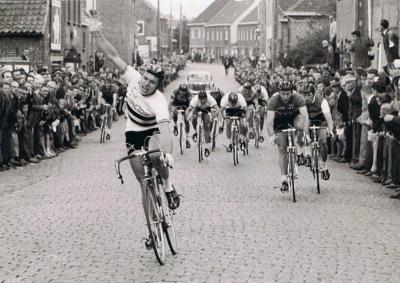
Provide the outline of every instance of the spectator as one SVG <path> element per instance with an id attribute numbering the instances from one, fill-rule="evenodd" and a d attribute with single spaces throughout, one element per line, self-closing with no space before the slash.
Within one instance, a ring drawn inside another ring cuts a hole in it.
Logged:
<path id="1" fill-rule="evenodd" d="M 380 31 L 383 38 L 382 40 L 387 60 L 387 63 L 390 64 L 394 62 L 394 60 L 399 59 L 399 36 L 395 33 L 393 29 L 389 28 L 389 23 L 386 19 L 382 19 L 380 23 Z"/>
<path id="2" fill-rule="evenodd" d="M 374 46 L 374 42 L 370 39 L 366 39 L 362 38 L 360 32 L 356 30 L 351 33 L 352 37 L 352 39 L 351 43 L 349 47 L 349 51 L 352 52 L 352 68 L 354 69 L 358 67 L 367 68 L 371 65 L 368 53 L 371 47 Z"/>

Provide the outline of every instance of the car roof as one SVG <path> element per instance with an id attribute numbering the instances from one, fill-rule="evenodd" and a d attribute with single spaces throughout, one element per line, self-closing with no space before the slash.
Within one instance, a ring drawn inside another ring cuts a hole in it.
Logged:
<path id="1" fill-rule="evenodd" d="M 211 73 L 206 71 L 191 71 L 191 73 L 190 71 L 188 75 L 190 75 L 188 76 L 196 74 L 197 75 L 206 75 L 211 76 Z"/>

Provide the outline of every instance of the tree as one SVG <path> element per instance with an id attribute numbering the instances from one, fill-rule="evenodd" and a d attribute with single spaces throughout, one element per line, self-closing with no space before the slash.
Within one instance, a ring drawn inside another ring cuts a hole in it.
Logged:
<path id="1" fill-rule="evenodd" d="M 295 46 L 288 48 L 288 50 L 286 58 L 285 63 L 294 67 L 299 67 L 302 65 L 318 64 L 325 63 L 325 54 L 322 45 L 323 40 L 329 39 L 329 26 L 316 25 L 309 21 L 308 26 L 309 31 L 306 36 L 298 40 Z"/>

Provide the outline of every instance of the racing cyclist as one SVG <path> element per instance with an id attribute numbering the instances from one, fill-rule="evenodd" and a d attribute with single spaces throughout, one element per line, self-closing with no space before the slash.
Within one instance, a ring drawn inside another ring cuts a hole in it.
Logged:
<path id="1" fill-rule="evenodd" d="M 320 95 L 315 93 L 315 88 L 313 83 L 307 83 L 301 88 L 300 93 L 304 96 L 309 117 L 310 126 L 321 126 L 327 124 L 330 136 L 333 136 L 333 122 L 328 101 L 324 97 Z M 322 169 L 321 175 L 323 180 L 329 180 L 330 174 L 327 165 L 328 150 L 327 137 L 328 134 L 326 129 L 319 129 L 317 133 L 318 137 L 318 141 L 321 149 Z M 306 156 L 306 163 L 308 167 L 311 165 L 310 149 L 309 146 L 305 146 Z"/>
<path id="2" fill-rule="evenodd" d="M 269 95 L 265 87 L 259 84 L 255 84 L 253 87 L 253 91 L 256 93 L 256 97 L 258 100 L 259 109 L 258 109 L 260 120 L 260 132 L 259 141 L 262 142 L 264 141 L 263 132 L 266 107 L 267 104 L 269 99 Z"/>
<path id="3" fill-rule="evenodd" d="M 219 88 L 215 87 L 216 88 L 211 88 L 209 92 L 212 97 L 216 100 L 218 107 L 221 107 L 221 101 L 223 97 L 225 94 Z M 218 124 L 220 125 L 219 130 L 220 135 L 223 131 L 222 118 L 222 113 L 220 112 L 218 116 Z"/>
<path id="4" fill-rule="evenodd" d="M 172 165 L 173 161 L 172 154 L 172 139 L 169 127 L 169 117 L 167 98 L 157 89 L 162 86 L 165 74 L 163 70 L 157 66 L 149 65 L 145 67 L 143 75 L 138 72 L 131 66 L 124 62 L 115 49 L 104 36 L 101 30 L 103 26 L 96 12 L 92 10 L 85 21 L 93 37 L 96 38 L 96 43 L 106 57 L 113 62 L 121 73 L 121 77 L 128 83 L 128 88 L 126 98 L 127 110 L 127 119 L 125 133 L 127 149 L 129 154 L 142 148 L 150 137 L 154 137 L 147 144 L 149 150 L 158 149 L 159 144 L 162 151 L 166 152 L 165 160 L 167 164 Z M 150 156 L 152 164 L 159 174 L 163 182 L 163 187 L 166 194 L 169 206 L 172 210 L 179 207 L 179 197 L 177 193 L 170 183 L 169 169 L 163 161 L 160 154 L 154 154 Z M 144 174 L 144 170 L 142 162 L 142 158 L 131 158 L 130 164 L 135 175 L 140 184 Z M 144 243 L 149 250 L 153 244 L 151 238 Z M 144 205 L 143 193 L 142 195 L 142 201 Z"/>
<path id="5" fill-rule="evenodd" d="M 102 104 L 107 104 L 111 105 L 111 106 L 108 111 L 107 118 L 107 126 L 105 130 L 106 134 L 106 140 L 110 140 L 111 136 L 111 130 L 113 119 L 113 111 L 115 111 L 117 102 L 118 89 L 113 85 L 111 79 L 106 79 L 104 84 L 100 91 L 99 96 L 100 94 Z"/>
<path id="6" fill-rule="evenodd" d="M 197 130 L 197 119 L 199 114 L 201 113 L 204 127 L 205 147 L 204 153 L 206 157 L 210 155 L 211 143 L 211 138 L 210 134 L 212 122 L 214 118 L 218 115 L 219 108 L 214 98 L 209 94 L 203 90 L 198 93 L 198 95 L 193 97 L 189 105 L 189 108 L 187 112 L 187 117 L 192 117 L 192 124 L 195 132 L 192 137 L 196 143 L 198 135 Z M 209 114 L 209 113 L 211 113 L 211 118 Z"/>
<path id="7" fill-rule="evenodd" d="M 177 90 L 176 90 L 171 94 L 170 98 L 169 109 L 170 113 L 172 113 L 172 117 L 174 122 L 174 133 L 176 137 L 178 135 L 177 122 L 178 114 L 177 110 L 178 108 L 182 108 L 186 110 L 189 108 L 189 104 L 192 98 L 192 95 L 187 85 L 188 84 L 182 83 Z M 188 138 L 190 130 L 190 125 L 189 121 L 186 116 L 185 114 L 184 117 L 185 128 L 186 138 L 186 148 L 190 148 L 192 146 L 191 145 Z"/>
<path id="8" fill-rule="evenodd" d="M 272 95 L 267 105 L 267 128 L 270 138 L 271 143 L 278 146 L 279 156 L 279 164 L 282 180 L 281 192 L 288 192 L 287 174 L 288 156 L 287 152 L 288 138 L 288 134 L 281 131 L 292 126 L 299 130 L 304 130 L 306 137 L 306 141 L 310 142 L 309 129 L 309 120 L 305 100 L 301 95 L 293 91 L 293 85 L 289 82 L 285 81 L 278 84 L 278 92 Z"/>
<path id="9" fill-rule="evenodd" d="M 246 117 L 249 125 L 248 138 L 253 140 L 254 136 L 254 129 L 253 125 L 254 121 L 253 116 L 254 118 L 255 113 L 258 109 L 258 100 L 256 96 L 256 93 L 253 91 L 251 83 L 247 81 L 238 89 L 238 93 L 242 94 L 247 104 L 248 109 L 247 113 L 247 117 Z"/>
<path id="10" fill-rule="evenodd" d="M 231 130 L 232 120 L 226 118 L 228 118 L 233 116 L 241 118 L 240 119 L 239 131 L 241 136 L 239 140 L 244 141 L 247 133 L 247 125 L 245 121 L 246 114 L 247 108 L 247 104 L 242 94 L 235 92 L 231 92 L 225 95 L 222 99 L 221 104 L 221 111 L 224 120 L 226 120 L 226 136 L 228 140 L 231 140 L 231 136 L 232 134 Z M 232 144 L 230 143 L 226 149 L 227 153 L 232 151 Z M 243 147 L 243 145 L 240 146 Z"/>

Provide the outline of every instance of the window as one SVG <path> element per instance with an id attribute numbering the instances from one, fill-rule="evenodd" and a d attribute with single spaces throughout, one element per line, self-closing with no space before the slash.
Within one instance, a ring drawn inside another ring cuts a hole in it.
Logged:
<path id="1" fill-rule="evenodd" d="M 249 40 L 253 40 L 253 31 L 251 30 L 249 30 Z"/>
<path id="2" fill-rule="evenodd" d="M 229 34 L 228 30 L 225 30 L 225 40 L 229 40 Z"/>
<path id="3" fill-rule="evenodd" d="M 211 33 L 211 39 L 213 42 L 214 38 L 214 29 Z"/>
<path id="4" fill-rule="evenodd" d="M 206 39 L 208 42 L 210 38 L 210 34 L 208 30 L 206 33 Z"/>
<path id="5" fill-rule="evenodd" d="M 216 39 L 218 42 L 219 38 L 219 31 L 217 29 L 216 34 Z"/>
<path id="6" fill-rule="evenodd" d="M 67 4 L 66 10 L 67 14 L 66 12 L 67 16 L 67 22 L 71 22 L 71 2 L 69 1 L 66 2 Z"/>
<path id="7" fill-rule="evenodd" d="M 82 37 L 83 43 L 82 41 L 82 46 L 83 50 L 81 51 L 85 52 L 86 44 L 86 34 L 87 33 L 83 32 Z"/>

